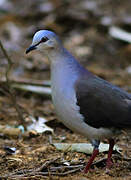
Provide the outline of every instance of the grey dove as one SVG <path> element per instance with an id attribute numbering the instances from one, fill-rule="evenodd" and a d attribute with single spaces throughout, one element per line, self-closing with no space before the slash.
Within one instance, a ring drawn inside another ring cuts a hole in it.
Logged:
<path id="1" fill-rule="evenodd" d="M 111 158 L 114 144 L 114 138 L 122 132 L 122 130 L 131 130 L 131 94 L 112 84 L 98 77 L 87 70 L 82 66 L 79 63 L 72 55 L 69 51 L 64 48 L 61 41 L 57 35 L 53 32 L 46 30 L 41 30 L 36 32 L 33 38 L 32 45 L 25 51 L 28 53 L 33 50 L 37 50 L 45 56 L 47 56 L 49 60 L 51 68 L 51 78 L 52 98 L 56 114 L 61 122 L 66 126 L 73 131 L 78 133 L 88 138 L 91 142 L 94 148 L 92 155 L 90 158 L 88 163 L 85 168 L 85 173 L 87 173 L 94 159 L 99 152 L 99 145 L 101 140 L 105 139 L 105 138 L 109 140 L 109 149 L 106 167 L 109 168 L 112 166 L 112 162 Z"/>

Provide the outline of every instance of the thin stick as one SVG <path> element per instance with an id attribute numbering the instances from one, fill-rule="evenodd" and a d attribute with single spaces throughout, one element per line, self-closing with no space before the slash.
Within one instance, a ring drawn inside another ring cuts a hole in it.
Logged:
<path id="1" fill-rule="evenodd" d="M 20 174 L 11 174 L 13 175 L 9 174 L 7 175 L 9 176 L 1 176 L 0 178 L 8 178 L 6 177 L 15 178 L 20 178 L 25 177 L 38 176 L 38 175 L 41 176 L 39 175 L 44 176 L 49 176 L 50 173 L 50 175 L 59 176 L 65 176 L 69 174 L 72 174 L 73 173 L 81 170 L 81 167 L 78 168 L 77 168 L 64 172 L 59 172 L 61 173 L 57 172 L 59 173 L 55 172 L 42 172 L 34 171 L 26 173 L 24 172 Z"/>
<path id="2" fill-rule="evenodd" d="M 50 167 L 49 169 L 49 165 L 53 164 L 55 161 L 59 159 L 59 157 L 57 158 L 46 161 L 43 165 L 36 169 L 31 169 L 27 170 L 25 169 L 17 171 L 16 171 L 5 176 L 2 177 L 7 178 L 5 177 L 15 178 L 28 177 L 41 175 L 42 176 L 47 176 L 52 175 L 59 176 L 63 176 L 74 173 L 74 172 L 81 171 L 79 170 L 83 169 L 84 165 L 73 165 L 75 166 L 71 165 L 70 167 L 66 166 L 62 166 L 61 168 L 61 164 L 59 167 Z M 58 170 L 61 171 L 61 172 L 57 172 Z M 65 168 L 65 172 L 62 172 L 64 170 Z M 55 170 L 56 172 L 53 171 Z"/>
<path id="3" fill-rule="evenodd" d="M 10 76 L 8 76 L 10 71 L 13 64 L 13 63 L 7 53 L 1 41 L 0 42 L 0 47 L 2 51 L 8 62 L 8 65 L 6 73 L 6 81 L 8 86 L 10 82 L 9 77 Z"/>
<path id="4" fill-rule="evenodd" d="M 12 67 L 13 63 L 11 59 L 8 55 L 8 54 L 3 45 L 1 41 L 0 42 L 0 47 L 4 55 L 8 62 L 8 65 L 5 76 L 6 76 L 6 84 L 8 88 L 10 97 L 17 112 L 19 116 L 20 120 L 20 123 L 24 126 L 25 130 L 26 128 L 24 124 L 25 120 L 24 121 L 23 115 L 18 104 L 17 104 L 15 95 L 14 94 L 13 90 L 10 85 L 11 83 L 10 79 L 9 78 L 9 74 Z"/>

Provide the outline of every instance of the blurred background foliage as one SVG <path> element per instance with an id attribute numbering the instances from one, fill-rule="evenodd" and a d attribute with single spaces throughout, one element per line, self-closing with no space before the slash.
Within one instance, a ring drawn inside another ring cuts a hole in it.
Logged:
<path id="1" fill-rule="evenodd" d="M 49 64 L 47 58 L 42 56 L 39 52 L 35 51 L 26 56 L 25 51 L 31 43 L 32 39 L 35 32 L 41 29 L 47 29 L 56 32 L 62 40 L 65 47 L 75 55 L 84 66 L 97 75 L 121 87 L 130 92 L 131 92 L 131 16 L 131 11 L 130 0 L 84 0 L 79 1 L 75 0 L 69 1 L 71 0 L 24 0 L 20 1 L 16 0 L 0 0 L 0 38 L 13 63 L 13 65 L 8 75 L 11 81 L 31 83 L 36 80 L 42 84 L 44 80 L 50 80 L 50 75 Z M 34 94 L 19 90 L 15 90 L 16 102 L 24 108 L 29 114 L 38 115 L 54 116 L 52 111 L 53 107 L 50 100 L 46 101 L 45 97 L 37 96 Z M 9 100 L 2 91 L 1 98 L 1 107 L 0 114 L 3 120 L 11 118 L 13 121 L 9 121 L 14 124 L 18 124 L 18 118 L 19 119 L 12 109 L 11 101 L 9 106 Z M 8 69 L 8 63 L 6 58 L 0 49 L 0 85 L 2 89 L 6 79 L 6 73 Z M 111 33 L 113 27 L 115 30 L 115 34 Z M 14 114 L 17 118 L 14 120 Z"/>
<path id="2" fill-rule="evenodd" d="M 113 26 L 119 27 L 128 32 L 131 32 L 131 13 L 130 0 L 120 1 L 122 0 L 83 0 L 79 1 L 75 0 L 70 1 L 70 0 L 24 0 L 20 1 L 16 0 L 0 0 L 0 36 L 3 43 L 10 56 L 11 56 L 14 63 L 14 67 L 11 74 L 12 78 L 20 77 L 41 79 L 45 79 L 50 78 L 47 72 L 49 69 L 48 61 L 37 52 L 33 53 L 29 56 L 25 56 L 25 49 L 31 44 L 32 37 L 37 30 L 44 29 L 52 30 L 59 34 L 63 42 L 65 47 L 69 49 L 81 62 L 84 65 L 97 74 L 112 81 L 120 86 L 125 85 L 121 80 L 114 78 L 108 70 L 113 70 L 113 75 L 119 76 L 122 72 L 120 79 L 125 77 L 130 79 L 131 67 L 130 68 L 131 58 L 131 47 L 130 43 L 113 38 L 109 33 L 110 28 Z M 7 62 L 0 51 L 0 78 L 3 78 Z M 128 85 L 127 81 L 126 85 Z"/>

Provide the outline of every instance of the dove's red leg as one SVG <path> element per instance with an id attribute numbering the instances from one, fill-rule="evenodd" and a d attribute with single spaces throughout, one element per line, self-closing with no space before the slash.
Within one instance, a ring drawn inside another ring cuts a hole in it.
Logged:
<path id="1" fill-rule="evenodd" d="M 97 155 L 98 155 L 99 151 L 99 147 L 100 141 L 98 140 L 92 140 L 92 144 L 94 148 L 93 152 L 84 170 L 84 173 L 87 173 L 90 168 L 90 167 L 92 164 L 92 163 Z"/>
<path id="2" fill-rule="evenodd" d="M 111 168 L 113 164 L 112 160 L 111 160 L 113 149 L 115 143 L 113 139 L 109 139 L 109 147 L 108 156 L 106 164 L 106 168 Z"/>
<path id="3" fill-rule="evenodd" d="M 94 148 L 92 155 L 89 160 L 84 170 L 84 173 L 87 173 L 90 168 L 91 165 L 93 161 L 99 152 L 99 149 L 98 148 Z"/>

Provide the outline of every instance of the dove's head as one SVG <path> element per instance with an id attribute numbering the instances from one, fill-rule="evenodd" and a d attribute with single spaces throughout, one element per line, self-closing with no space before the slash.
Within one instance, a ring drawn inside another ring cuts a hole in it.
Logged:
<path id="1" fill-rule="evenodd" d="M 54 32 L 46 30 L 41 30 L 37 32 L 36 32 L 33 38 L 31 46 L 26 50 L 26 54 L 33 50 L 40 50 L 38 51 L 45 53 L 46 55 L 46 52 L 49 53 L 53 50 L 54 51 L 60 48 L 61 46 L 61 42 L 57 35 Z"/>

